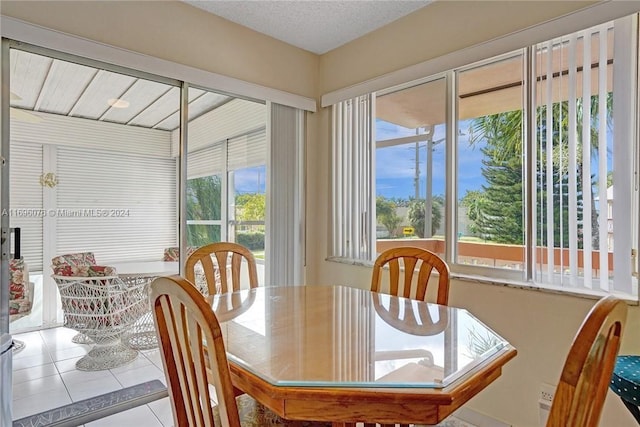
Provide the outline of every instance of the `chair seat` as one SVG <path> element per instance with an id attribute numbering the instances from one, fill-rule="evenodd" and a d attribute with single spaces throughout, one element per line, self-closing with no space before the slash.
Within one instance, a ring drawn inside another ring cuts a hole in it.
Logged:
<path id="1" fill-rule="evenodd" d="M 640 405 L 640 356 L 630 355 L 617 356 L 617 359 L 609 388 L 624 400 L 635 405 Z"/>
<path id="2" fill-rule="evenodd" d="M 285 420 L 264 406 L 248 395 L 244 394 L 236 398 L 241 425 L 243 427 L 263 427 L 267 426 L 272 427 L 331 427 L 332 422 L 306 421 L 301 421 Z M 216 427 L 222 427 L 217 406 L 214 409 L 214 421 Z"/>

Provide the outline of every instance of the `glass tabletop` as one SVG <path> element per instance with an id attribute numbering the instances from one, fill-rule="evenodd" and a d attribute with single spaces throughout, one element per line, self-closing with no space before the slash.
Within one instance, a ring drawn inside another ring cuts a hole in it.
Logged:
<path id="1" fill-rule="evenodd" d="M 376 293 L 361 289 L 338 286 L 301 286 L 297 287 L 265 287 L 214 296 L 212 304 L 222 328 L 229 361 L 275 385 L 291 386 L 354 387 L 404 387 L 438 388 L 447 386 L 461 376 L 486 362 L 509 344 L 466 310 Z"/>

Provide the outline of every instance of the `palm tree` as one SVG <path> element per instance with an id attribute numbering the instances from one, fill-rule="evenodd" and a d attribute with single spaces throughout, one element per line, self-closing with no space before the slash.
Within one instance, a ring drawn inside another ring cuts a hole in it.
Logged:
<path id="1" fill-rule="evenodd" d="M 508 169 L 505 162 L 512 162 L 512 168 L 522 168 L 521 160 L 523 155 L 522 118 L 522 110 L 517 110 L 474 119 L 471 126 L 472 133 L 469 144 L 476 144 L 480 141 L 484 141 L 488 148 L 482 151 L 489 156 L 483 169 L 483 175 L 487 176 L 493 174 L 496 181 L 496 173 L 503 180 Z M 554 189 L 547 189 L 545 180 L 539 180 L 538 192 L 554 191 L 556 203 L 554 205 L 560 204 L 565 195 L 562 187 L 567 185 L 569 145 L 568 137 L 569 127 L 568 100 L 552 104 L 553 127 L 552 166 L 545 163 L 546 131 L 546 104 L 537 108 L 537 117 L 539 141 L 537 145 L 538 175 L 544 176 L 546 169 L 551 167 L 554 175 Z M 597 156 L 599 139 L 598 120 L 599 98 L 595 96 L 590 99 L 591 114 L 590 133 L 590 150 L 592 159 Z M 578 186 L 577 191 L 578 196 L 579 216 L 581 216 L 583 180 L 582 175 L 583 167 L 582 144 L 577 144 L 576 162 Z M 576 100 L 576 132 L 578 141 L 584 141 L 582 125 L 584 114 L 584 105 L 581 98 Z M 598 234 L 599 223 L 595 203 L 590 203 L 591 212 L 592 244 L 595 250 L 599 247 Z M 492 215 L 486 211 L 492 202 L 474 206 L 484 206 L 485 211 L 476 215 L 485 219 L 484 226 L 492 220 Z M 611 129 L 612 99 L 612 92 L 607 95 L 607 124 Z M 500 221 L 509 217 L 498 212 L 493 212 L 493 220 Z M 545 209 L 546 197 L 539 197 L 542 205 L 538 211 L 540 215 L 544 215 Z M 512 196 L 517 200 L 518 194 L 522 195 L 520 178 L 520 191 L 513 192 Z M 588 186 L 594 199 L 594 186 L 590 181 Z M 485 193 L 493 183 L 487 177 L 488 185 L 484 188 Z M 539 221 L 542 230 L 547 221 Z M 568 212 L 562 214 L 568 221 Z M 476 228 L 482 228 L 482 224 L 475 224 Z M 540 233 L 543 241 L 546 233 Z M 518 179 L 517 174 L 513 174 L 513 179 Z"/>

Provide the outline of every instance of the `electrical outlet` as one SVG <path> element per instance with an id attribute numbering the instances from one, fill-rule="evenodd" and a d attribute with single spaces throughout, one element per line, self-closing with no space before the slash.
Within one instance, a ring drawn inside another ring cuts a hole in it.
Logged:
<path id="1" fill-rule="evenodd" d="M 543 383 L 542 382 L 540 389 L 540 393 L 539 398 L 543 401 L 552 402 L 555 394 L 555 386 L 549 384 Z"/>

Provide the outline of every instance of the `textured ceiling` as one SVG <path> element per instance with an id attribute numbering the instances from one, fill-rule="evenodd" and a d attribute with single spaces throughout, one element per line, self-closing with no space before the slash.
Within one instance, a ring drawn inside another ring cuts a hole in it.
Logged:
<path id="1" fill-rule="evenodd" d="M 189 4 L 290 44 L 318 54 L 322 54 L 413 12 L 429 4 L 432 0 L 352 0 L 348 1 L 326 0 L 321 1 L 315 0 L 281 1 L 263 0 L 237 0 L 233 1 L 211 0 L 182 0 Z"/>

